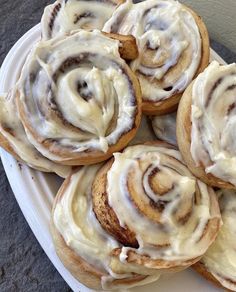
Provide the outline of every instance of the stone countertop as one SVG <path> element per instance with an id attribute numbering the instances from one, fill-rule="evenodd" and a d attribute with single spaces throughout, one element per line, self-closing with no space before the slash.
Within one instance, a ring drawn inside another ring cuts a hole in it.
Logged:
<path id="1" fill-rule="evenodd" d="M 23 216 L 10 187 L 2 165 L 0 162 L 0 242 L 0 291 L 51 291 L 72 291 L 58 273 L 51 263 L 38 243 Z M 10 0 L 0 0 L 0 63 L 1 65 L 7 53 L 13 45 L 26 31 L 39 22 L 44 6 L 53 1 L 45 0 L 24 0 L 20 1 Z M 232 52 L 225 47 L 216 42 L 212 41 L 212 47 L 228 62 L 232 62 L 236 61 L 236 54 Z"/>

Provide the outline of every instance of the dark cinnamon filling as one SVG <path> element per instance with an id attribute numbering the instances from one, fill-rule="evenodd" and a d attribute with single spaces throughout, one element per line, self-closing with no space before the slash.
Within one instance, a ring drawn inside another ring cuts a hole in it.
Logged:
<path id="1" fill-rule="evenodd" d="M 150 198 L 149 197 L 150 201 L 149 203 L 150 205 L 153 209 L 157 209 L 158 212 L 162 213 L 166 207 L 166 205 L 169 203 L 166 201 L 158 200 L 160 201 L 156 202 Z"/>
<path id="2" fill-rule="evenodd" d="M 152 46 L 151 45 L 149 40 L 147 40 L 146 47 L 148 50 L 155 51 L 159 49 L 159 46 L 154 47 Z"/>
<path id="3" fill-rule="evenodd" d="M 209 94 L 209 97 L 206 102 L 205 107 L 209 107 L 207 106 L 209 105 L 211 100 L 213 96 L 214 91 L 215 91 L 220 84 L 221 84 L 224 79 L 224 77 L 222 77 L 218 79 L 212 88 Z"/>
<path id="4" fill-rule="evenodd" d="M 168 92 L 173 90 L 173 88 L 174 87 L 170 86 L 166 88 L 163 89 Z"/>
<path id="5" fill-rule="evenodd" d="M 75 19 L 74 19 L 73 23 L 76 24 L 81 20 L 87 18 L 95 18 L 95 16 L 90 12 L 85 12 L 79 15 L 75 15 Z"/>
<path id="6" fill-rule="evenodd" d="M 15 137 L 15 133 L 14 129 L 9 126 L 9 125 L 5 123 L 1 123 L 1 126 L 4 131 L 8 133 L 12 136 Z"/>
<path id="7" fill-rule="evenodd" d="M 59 2 L 54 8 L 51 14 L 51 17 L 49 22 L 49 26 L 51 33 L 54 25 L 55 20 L 61 8 L 61 4 Z"/>
<path id="8" fill-rule="evenodd" d="M 121 70 L 128 82 L 128 85 L 131 92 L 132 97 L 129 102 L 131 106 L 136 106 L 137 104 L 136 98 L 132 82 L 128 75 L 125 68 L 122 68 L 120 64 L 117 63 L 113 60 L 103 56 L 98 58 L 97 55 L 88 53 L 82 53 L 77 56 L 69 58 L 63 62 L 55 72 L 52 77 L 55 84 L 57 84 L 60 75 L 79 67 L 84 67 L 93 68 L 94 66 L 103 70 L 112 67 L 118 70 Z M 34 99 L 36 109 L 40 114 L 43 123 L 43 119 L 49 120 L 52 115 L 59 120 L 63 125 L 67 127 L 71 130 L 75 132 L 85 132 L 73 125 L 64 118 L 61 110 L 56 102 L 55 97 L 50 84 L 48 84 L 47 90 L 45 93 L 47 97 L 46 103 L 43 103 L 37 98 Z M 89 90 L 86 81 L 78 80 L 77 90 L 81 97 L 88 102 L 93 97 L 91 92 Z M 38 73 L 33 72 L 29 75 L 29 79 L 26 81 L 25 88 L 26 97 L 31 93 L 33 85 L 37 81 L 38 77 Z M 116 128 L 117 124 L 117 119 L 119 112 L 119 106 L 118 101 L 116 101 L 114 114 L 106 134 L 108 135 Z M 125 134 L 135 127 L 135 117 L 137 113 L 137 108 L 133 115 L 133 124 L 130 125 L 125 132 L 121 133 L 119 139 Z M 52 142 L 59 144 L 60 138 L 56 139 L 47 139 L 41 138 L 45 143 Z M 26 98 L 27 107 L 32 110 L 31 99 Z M 64 145 L 65 148 L 74 149 L 74 146 L 68 146 Z M 48 112 L 48 107 L 50 109 Z"/>
<path id="9" fill-rule="evenodd" d="M 160 213 L 163 212 L 163 211 L 168 203 L 170 202 L 163 200 L 154 201 L 148 194 L 147 194 L 145 190 L 144 185 L 143 186 L 143 190 L 146 195 L 147 196 L 149 200 L 149 204 L 152 208 L 157 209 Z M 153 179 L 155 179 L 155 177 L 160 171 L 161 170 L 157 167 L 155 167 L 149 175 L 148 178 L 148 182 L 150 186 L 150 187 L 155 194 L 156 192 L 155 187 L 153 183 Z M 154 166 L 152 165 L 150 165 L 143 174 L 142 178 L 142 182 L 144 179 L 144 177 L 149 169 Z M 166 195 L 163 193 L 159 194 L 157 195 Z"/>
<path id="10" fill-rule="evenodd" d="M 210 103 L 213 96 L 214 91 L 219 87 L 217 86 L 220 86 L 224 80 L 225 78 L 226 80 L 227 76 L 223 77 L 222 77 L 218 79 L 212 88 L 209 94 L 209 97 L 206 102 L 205 107 L 209 107 L 208 106 Z M 226 89 L 226 91 L 230 91 L 235 89 L 236 87 L 236 85 L 234 84 L 230 86 Z M 234 76 L 236 75 L 235 73 L 231 73 L 230 76 Z"/>
<path id="11" fill-rule="evenodd" d="M 80 96 L 86 101 L 90 101 L 88 100 L 92 99 L 92 93 L 89 91 L 87 83 L 84 81 L 78 81 L 77 87 L 77 91 Z"/>
<path id="12" fill-rule="evenodd" d="M 51 17 L 48 24 L 50 29 L 50 38 L 52 33 L 56 17 L 57 17 L 59 12 L 62 7 L 62 6 L 59 2 L 54 8 L 51 14 Z M 95 18 L 95 17 L 92 13 L 88 11 L 89 12 L 86 12 L 81 14 L 75 15 L 74 24 L 76 24 L 83 18 Z M 109 0 L 97 0 L 95 1 L 97 2 L 113 4 L 115 7 L 115 5 L 116 4 Z M 66 4 L 70 1 L 68 0 L 64 0 L 64 3 Z M 86 1 L 87 2 L 94 2 L 95 0 L 87 0 Z M 77 1 L 81 1 L 81 0 L 77 0 Z M 84 2 L 85 0 L 82 0 Z"/>
<path id="13" fill-rule="evenodd" d="M 227 91 L 230 91 L 236 89 L 236 84 L 234 84 L 230 86 L 227 88 Z"/>
<path id="14" fill-rule="evenodd" d="M 233 110 L 234 110 L 236 106 L 236 102 L 235 102 L 231 104 L 228 109 L 227 115 L 230 115 Z"/>

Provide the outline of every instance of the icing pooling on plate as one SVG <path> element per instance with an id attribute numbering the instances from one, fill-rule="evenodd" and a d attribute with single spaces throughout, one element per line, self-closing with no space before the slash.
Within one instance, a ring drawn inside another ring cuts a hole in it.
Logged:
<path id="1" fill-rule="evenodd" d="M 156 116 L 151 118 L 152 124 L 153 129 L 155 134 L 157 138 L 161 140 L 177 146 L 176 135 L 176 113 L 172 113 L 170 114 L 169 114 L 161 116 Z"/>
<path id="2" fill-rule="evenodd" d="M 199 75 L 193 85 L 192 94 L 192 106 L 191 119 L 192 123 L 191 138 L 191 153 L 196 164 L 201 164 L 205 167 L 205 171 L 225 181 L 236 185 L 236 137 L 235 133 L 236 123 L 236 105 L 235 101 L 236 91 L 236 64 L 221 66 L 215 60 L 203 73 Z"/>
<path id="3" fill-rule="evenodd" d="M 201 39 L 198 27 L 191 13 L 182 5 L 176 1 L 147 0 L 133 5 L 132 0 L 128 0 L 117 8 L 111 17 L 104 26 L 103 30 L 109 32 L 113 32 L 127 35 L 130 34 L 136 38 L 139 49 L 139 57 L 131 63 L 131 67 L 138 75 L 142 90 L 144 100 L 155 102 L 163 100 L 183 91 L 192 80 L 199 66 L 201 55 Z"/>
<path id="4" fill-rule="evenodd" d="M 23 68 L 19 83 L 19 102 L 23 110 L 21 118 L 27 131 L 27 135 L 31 143 L 45 156 L 55 161 L 60 161 L 60 157 L 42 144 L 45 140 L 54 141 L 55 147 L 70 149 L 74 152 L 81 152 L 92 150 L 107 152 L 109 146 L 117 143 L 121 136 L 133 128 L 137 111 L 137 102 L 133 85 L 128 74 L 128 67 L 123 59 L 121 59 L 118 50 L 119 42 L 104 36 L 98 31 L 88 32 L 82 30 L 65 38 L 61 37 L 38 43 L 31 52 Z M 32 135 L 37 132 L 37 139 Z"/>
<path id="5" fill-rule="evenodd" d="M 124 247 L 103 229 L 99 223 L 93 211 L 92 200 L 92 184 L 101 165 L 96 165 L 83 167 L 76 173 L 72 175 L 68 184 L 61 197 L 56 203 L 53 218 L 55 226 L 63 237 L 67 245 L 71 248 L 86 261 L 108 274 L 102 281 L 108 282 L 118 277 L 117 272 L 122 268 L 123 273 L 119 273 L 119 277 L 129 277 L 131 272 L 152 276 L 148 281 L 156 280 L 160 272 L 157 267 L 149 266 L 135 265 L 128 261 L 128 252 L 133 251 L 138 255 L 148 256 L 153 260 L 167 261 L 164 266 L 169 265 L 173 267 L 182 265 L 184 261 L 193 260 L 203 254 L 214 239 L 216 234 L 210 236 L 208 228 L 212 219 L 221 220 L 218 207 L 213 190 L 194 178 L 180 161 L 180 153 L 175 150 L 161 147 L 142 145 L 129 147 L 122 153 L 116 153 L 114 162 L 107 174 L 107 189 L 109 204 L 117 215 L 121 226 L 125 225 L 134 230 L 139 244 L 139 248 Z M 144 204 L 152 199 L 155 205 L 162 201 L 162 208 L 153 208 L 155 219 L 138 212 L 131 200 L 131 195 L 127 189 L 127 182 L 128 178 L 138 190 L 139 198 Z M 120 248 L 121 252 L 115 264 L 111 265 L 111 255 L 115 248 Z M 156 184 L 156 180 L 160 180 L 162 184 L 160 188 L 162 193 L 153 193 L 152 184 Z M 159 167 L 159 172 L 152 176 L 153 171 Z M 191 264 L 187 261 L 186 266 Z M 215 233 L 219 230 L 217 226 Z M 133 173 L 130 179 L 130 172 Z"/>
<path id="6" fill-rule="evenodd" d="M 116 1 L 108 0 L 103 1 L 99 0 L 86 1 L 80 0 L 57 0 L 55 3 L 46 7 L 41 21 L 42 31 L 42 36 L 44 40 L 63 35 L 77 29 L 84 29 L 88 30 L 97 29 L 101 30 L 104 24 L 109 18 L 112 14 L 117 5 Z"/>
<path id="7" fill-rule="evenodd" d="M 219 201 L 221 212 L 223 224 L 217 237 L 215 241 L 208 250 L 204 256 L 201 261 L 203 262 L 209 272 L 226 288 L 236 291 L 236 252 L 235 248 L 236 236 L 236 227 L 235 223 L 236 217 L 236 192 L 229 190 L 220 190 L 218 193 L 219 197 Z"/>
<path id="8" fill-rule="evenodd" d="M 54 163 L 43 156 L 39 153 L 33 145 L 31 145 L 27 137 L 22 124 L 17 113 L 17 109 L 14 96 L 16 92 L 12 91 L 6 96 L 0 96 L 0 129 L 1 133 L 5 138 L 14 150 L 15 153 L 26 163 L 33 168 L 43 171 L 48 172 L 54 172 L 60 176 L 65 177 L 70 173 L 71 167 L 61 165 Z"/>

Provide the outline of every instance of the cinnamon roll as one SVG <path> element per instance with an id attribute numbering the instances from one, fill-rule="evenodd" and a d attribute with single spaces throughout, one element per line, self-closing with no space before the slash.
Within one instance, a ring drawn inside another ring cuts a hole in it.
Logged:
<path id="1" fill-rule="evenodd" d="M 35 169 L 45 172 L 53 172 L 64 178 L 68 176 L 71 171 L 71 167 L 67 166 L 63 166 L 55 163 L 49 160 L 42 155 L 36 149 L 33 145 L 31 145 L 27 137 L 22 124 L 17 113 L 17 109 L 13 89 L 8 95 L 4 96 L 0 96 L 0 146 L 14 156 L 17 160 L 22 162 Z"/>
<path id="2" fill-rule="evenodd" d="M 170 0 L 166 1 L 160 0 L 149 0 L 134 4 L 131 0 L 128 0 L 116 9 L 111 17 L 105 24 L 103 30 L 109 32 L 117 33 L 127 35 L 133 35 L 137 40 L 139 51 L 139 57 L 135 60 L 131 62 L 131 67 L 138 77 L 140 82 L 143 96 L 143 111 L 148 114 L 163 114 L 172 112 L 176 109 L 182 93 L 193 79 L 196 76 L 209 64 L 209 41 L 207 29 L 199 16 L 190 9 L 176 1 Z"/>
<path id="3" fill-rule="evenodd" d="M 224 188 L 235 189 L 236 185 L 236 137 L 235 133 L 236 121 L 236 105 L 235 101 L 236 91 L 236 64 L 221 66 L 214 60 L 210 65 L 187 89 L 182 98 L 179 106 L 177 118 L 177 139 L 180 150 L 189 168 L 193 174 L 208 184 L 217 187 Z"/>
<path id="4" fill-rule="evenodd" d="M 89 287 L 95 289 L 109 289 L 143 284 L 157 279 L 162 273 L 182 270 L 194 263 L 204 254 L 217 235 L 221 220 L 218 203 L 213 189 L 193 177 L 181 160 L 180 153 L 171 146 L 162 142 L 154 142 L 150 144 L 131 146 L 125 149 L 123 153 L 115 153 L 113 158 L 103 165 L 84 166 L 69 176 L 62 186 L 55 200 L 52 215 L 52 233 L 57 253 L 64 264 L 77 279 Z"/>
<path id="5" fill-rule="evenodd" d="M 42 34 L 42 38 L 46 40 L 50 39 L 56 36 L 64 35 L 78 29 L 83 29 L 90 30 L 97 29 L 101 30 L 103 28 L 104 24 L 110 17 L 118 4 L 123 2 L 123 0 L 58 0 L 53 4 L 47 6 L 44 11 L 41 22 Z"/>
<path id="6" fill-rule="evenodd" d="M 139 83 L 135 76 L 123 59 L 119 56 L 119 41 L 110 38 L 97 31 L 89 32 L 81 30 L 69 36 L 56 38 L 38 43 L 33 49 L 24 65 L 18 85 L 17 102 L 19 114 L 29 140 L 39 152 L 52 161 L 66 165 L 82 165 L 91 164 L 106 160 L 114 152 L 124 148 L 134 136 L 138 128 L 141 117 L 141 95 Z"/>
<path id="7" fill-rule="evenodd" d="M 236 291 L 236 253 L 235 249 L 236 233 L 235 223 L 236 217 L 235 210 L 236 212 L 236 195 L 235 191 L 231 190 L 221 190 L 218 192 L 219 198 L 219 203 L 222 216 L 223 224 L 217 237 L 215 241 L 208 250 L 200 262 L 194 265 L 194 269 L 196 270 L 209 280 L 217 285 L 230 291 Z"/>
<path id="8" fill-rule="evenodd" d="M 170 114 L 159 116 L 152 116 L 151 119 L 152 127 L 155 134 L 158 139 L 164 141 L 173 145 L 177 146 L 176 135 L 176 112 Z"/>

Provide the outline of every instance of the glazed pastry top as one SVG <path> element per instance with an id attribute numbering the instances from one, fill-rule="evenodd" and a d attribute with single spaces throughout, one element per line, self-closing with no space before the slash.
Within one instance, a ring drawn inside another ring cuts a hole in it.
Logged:
<path id="1" fill-rule="evenodd" d="M 119 279 L 132 277 L 131 272 L 115 273 L 117 272 L 110 267 L 111 254 L 112 250 L 119 247 L 119 243 L 103 230 L 98 221 L 93 211 L 91 191 L 94 178 L 96 174 L 102 165 L 97 163 L 96 165 L 82 167 L 78 172 L 72 175 L 69 186 L 64 193 L 63 196 L 56 205 L 53 216 L 54 224 L 63 237 L 67 245 L 70 247 L 85 260 L 104 273 L 102 277 L 101 282 L 103 289 L 112 289 L 112 285 L 109 283 L 114 279 Z M 134 286 L 143 285 L 156 280 L 160 277 L 157 272 L 156 275 L 152 275 L 137 283 Z M 125 287 L 130 287 L 133 285 L 128 285 Z"/>
<path id="2" fill-rule="evenodd" d="M 131 63 L 131 67 L 138 75 L 143 93 L 144 100 L 157 101 L 163 100 L 183 91 L 192 80 L 199 66 L 201 58 L 201 38 L 198 27 L 193 16 L 187 8 L 176 1 L 149 0 L 134 4 L 129 0 L 117 8 L 111 17 L 104 26 L 103 30 L 109 32 L 113 32 L 127 35 L 130 34 L 136 38 L 139 49 L 139 57 Z"/>
<path id="3" fill-rule="evenodd" d="M 107 175 L 107 191 L 109 204 L 115 212 L 121 227 L 128 226 L 136 235 L 137 240 L 139 244 L 139 253 L 148 255 L 156 259 L 161 258 L 168 261 L 185 260 L 196 257 L 207 248 L 206 247 L 201 237 L 207 224 L 211 218 L 219 215 L 216 210 L 211 211 L 211 199 L 209 193 L 212 189 L 208 189 L 206 185 L 195 179 L 181 162 L 181 158 L 179 152 L 175 150 L 162 147 L 143 145 L 139 145 L 126 148 L 123 152 L 114 154 L 115 160 Z M 123 247 L 122 256 L 127 253 L 127 249 Z M 114 181 L 119 182 L 118 186 L 114 188 Z M 193 203 L 194 199 L 197 201 L 196 205 Z M 199 190 L 201 194 L 201 200 L 199 197 Z M 157 245 L 162 248 L 156 249 Z"/>
<path id="4" fill-rule="evenodd" d="M 236 124 L 236 105 L 235 101 L 236 91 L 236 64 L 220 66 L 215 60 L 203 73 L 199 75 L 193 85 L 192 92 L 192 103 L 191 120 L 192 124 L 191 135 L 191 154 L 197 165 L 202 164 L 205 168 L 206 173 L 210 173 L 219 178 L 236 186 L 236 136 L 235 132 Z"/>
<path id="5" fill-rule="evenodd" d="M 116 248 L 121 248 L 119 259 L 121 264 L 125 264 L 128 260 L 129 251 L 133 251 L 140 255 L 144 255 L 154 259 L 172 261 L 183 261 L 192 260 L 204 253 L 216 235 L 210 237 L 208 228 L 212 219 L 219 221 L 220 215 L 213 190 L 194 178 L 187 169 L 180 161 L 180 155 L 178 151 L 162 147 L 142 145 L 128 147 L 123 153 L 115 153 L 113 163 L 107 174 L 107 190 L 109 206 L 114 210 L 121 227 L 125 226 L 135 232 L 139 247 L 135 248 L 122 246 L 119 242 L 109 235 L 100 226 L 94 214 L 91 197 L 92 185 L 97 172 L 101 166 L 97 165 L 82 168 L 70 178 L 69 184 L 64 192 L 62 197 L 58 199 L 53 216 L 54 224 L 65 240 L 66 244 L 76 251 L 80 256 L 90 263 L 104 270 L 113 277 L 117 277 L 114 270 L 112 271 L 109 265 L 111 252 Z M 138 268 L 138 273 L 142 270 Z"/>
<path id="6" fill-rule="evenodd" d="M 51 159 L 60 159 L 37 142 L 40 138 L 43 141 L 49 139 L 75 152 L 82 152 L 91 149 L 106 152 L 110 145 L 115 145 L 122 135 L 132 129 L 137 112 L 137 101 L 134 86 L 129 76 L 129 69 L 124 60 L 120 58 L 118 48 L 120 43 L 103 35 L 98 31 L 88 32 L 82 30 L 65 38 L 61 37 L 38 43 L 31 52 L 23 68 L 19 84 L 19 100 L 24 112 L 22 119 L 27 121 L 27 134 L 30 140 L 41 153 Z M 39 137 L 37 141 L 31 134 L 36 132 Z"/>
<path id="7" fill-rule="evenodd" d="M 235 248 L 236 236 L 236 228 L 235 224 L 236 216 L 236 195 L 235 191 L 229 190 L 220 190 L 218 193 L 223 225 L 220 230 L 218 237 L 208 250 L 204 256 L 201 261 L 204 263 L 208 271 L 226 288 L 236 291 L 236 252 Z"/>
<path id="8" fill-rule="evenodd" d="M 12 91 L 6 96 L 0 96 L 0 127 L 1 135 L 5 137 L 14 151 L 19 157 L 19 158 L 25 162 L 30 166 L 39 170 L 49 172 L 54 172 L 60 176 L 64 178 L 68 176 L 71 170 L 71 167 L 59 165 L 49 160 L 40 154 L 33 145 L 31 145 L 27 137 L 24 129 L 17 112 L 16 102 L 14 97 L 16 92 Z"/>
<path id="9" fill-rule="evenodd" d="M 103 25 L 109 18 L 112 14 L 115 9 L 117 4 L 116 1 L 108 0 L 103 1 L 97 0 L 66 0 L 57 0 L 55 3 L 46 7 L 43 15 L 41 23 L 42 29 L 42 36 L 44 40 L 46 40 L 58 36 L 64 35 L 78 29 L 84 29 L 88 30 L 97 29 L 102 29 Z"/>

